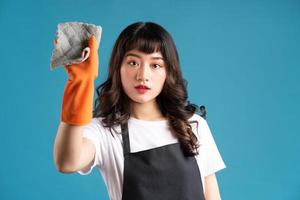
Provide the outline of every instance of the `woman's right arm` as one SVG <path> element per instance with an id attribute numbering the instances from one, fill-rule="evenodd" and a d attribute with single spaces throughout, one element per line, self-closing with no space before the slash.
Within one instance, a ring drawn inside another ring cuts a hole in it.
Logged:
<path id="1" fill-rule="evenodd" d="M 54 160 L 57 170 L 63 173 L 72 173 L 89 167 L 93 163 L 95 155 L 95 147 L 93 143 L 88 139 L 82 137 L 83 126 L 71 125 L 64 122 L 61 122 L 59 126 L 55 140 L 54 147 Z"/>
<path id="2" fill-rule="evenodd" d="M 64 91 L 60 124 L 59 125 L 54 144 L 54 162 L 59 172 L 66 173 L 72 173 L 87 168 L 94 160 L 96 150 L 94 144 L 88 139 L 82 137 L 84 124 L 85 125 L 92 121 L 94 86 L 94 81 L 98 75 L 98 48 L 95 36 L 93 36 L 88 39 L 88 44 L 91 50 L 88 59 L 81 63 L 77 64 L 72 64 L 65 67 L 69 78 L 66 84 Z"/>

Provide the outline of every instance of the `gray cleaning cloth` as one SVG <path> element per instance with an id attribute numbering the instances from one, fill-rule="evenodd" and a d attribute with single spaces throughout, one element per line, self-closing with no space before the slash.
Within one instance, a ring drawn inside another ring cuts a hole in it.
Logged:
<path id="1" fill-rule="evenodd" d="M 58 24 L 56 34 L 56 38 L 57 44 L 55 44 L 52 54 L 51 61 L 51 65 L 50 69 L 52 70 L 59 66 L 74 64 L 80 63 L 84 61 L 88 58 L 90 52 L 90 48 L 88 46 L 88 40 L 92 34 L 96 37 L 98 48 L 100 43 L 102 31 L 102 27 L 91 24 L 79 22 L 66 22 Z"/>

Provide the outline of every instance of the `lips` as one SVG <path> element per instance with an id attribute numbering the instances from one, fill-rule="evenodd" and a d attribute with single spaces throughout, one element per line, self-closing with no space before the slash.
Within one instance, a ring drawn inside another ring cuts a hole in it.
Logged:
<path id="1" fill-rule="evenodd" d="M 148 91 L 149 91 L 150 88 L 147 86 L 143 85 L 139 85 L 134 88 L 136 88 L 138 93 L 140 94 L 144 94 Z"/>
<path id="2" fill-rule="evenodd" d="M 138 89 L 150 89 L 148 86 L 144 85 L 139 85 L 134 88 Z"/>

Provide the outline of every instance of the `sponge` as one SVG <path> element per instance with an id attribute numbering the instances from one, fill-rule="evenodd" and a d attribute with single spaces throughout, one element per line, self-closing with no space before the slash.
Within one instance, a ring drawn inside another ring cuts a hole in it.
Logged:
<path id="1" fill-rule="evenodd" d="M 59 66 L 62 66 L 72 64 L 76 64 L 80 63 L 84 61 L 89 57 L 90 51 L 88 44 L 88 40 L 92 34 L 95 36 L 97 41 L 97 49 L 100 43 L 102 31 L 102 27 L 91 24 L 80 22 L 66 22 L 58 24 L 56 34 L 56 43 L 52 53 L 50 69 L 52 70 Z"/>

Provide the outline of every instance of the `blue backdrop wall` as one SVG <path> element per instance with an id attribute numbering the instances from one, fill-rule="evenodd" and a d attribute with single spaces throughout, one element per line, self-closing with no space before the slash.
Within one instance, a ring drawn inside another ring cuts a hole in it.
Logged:
<path id="1" fill-rule="evenodd" d="M 62 174 L 56 171 L 53 161 L 53 145 L 59 122 L 63 90 L 67 77 L 63 67 L 50 72 L 50 58 L 57 24 L 61 22 L 78 21 L 97 24 L 103 26 L 103 33 L 99 51 L 100 65 L 97 86 L 106 79 L 108 61 L 112 47 L 119 33 L 128 25 L 137 21 L 151 21 L 161 24 L 170 32 L 174 39 L 178 49 L 184 76 L 188 83 L 189 100 L 194 103 L 206 105 L 208 112 L 207 119 L 227 168 L 217 173 L 222 199 L 249 199 L 295 200 L 300 199 L 300 167 L 299 156 L 300 148 L 299 107 L 300 97 L 300 2 L 295 0 L 239 0 L 218 1 L 196 0 L 178 1 L 173 0 L 149 1 L 140 0 L 124 1 L 117 0 L 105 1 L 95 0 L 77 1 L 69 0 L 15 1 L 1 0 L 0 7 L 1 46 L 0 50 L 1 62 L 0 84 L 1 90 L 1 132 L 0 199 L 45 199 L 109 199 L 102 177 L 95 169 L 90 176 L 81 176 L 77 174 Z"/>

